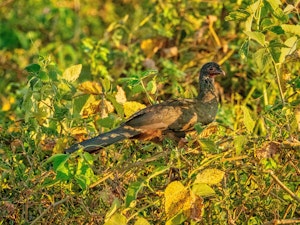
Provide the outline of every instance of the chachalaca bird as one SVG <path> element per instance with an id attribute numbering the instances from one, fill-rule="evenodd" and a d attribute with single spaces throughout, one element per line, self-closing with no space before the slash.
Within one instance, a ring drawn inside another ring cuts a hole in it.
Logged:
<path id="1" fill-rule="evenodd" d="M 202 125 L 206 125 L 212 122 L 215 118 L 218 108 L 218 98 L 215 91 L 214 84 L 214 77 L 217 75 L 225 74 L 218 64 L 213 62 L 205 63 L 200 71 L 199 80 L 199 92 L 197 97 L 193 99 L 184 99 L 170 100 L 144 108 L 131 116 L 127 121 L 123 123 L 117 128 L 105 133 L 99 135 L 91 139 L 73 145 L 64 152 L 71 153 L 83 148 L 83 150 L 92 153 L 112 144 L 125 139 L 134 139 L 152 141 L 161 141 L 164 137 L 177 138 L 181 138 L 185 136 L 186 132 L 193 130 L 196 123 L 201 123 Z"/>

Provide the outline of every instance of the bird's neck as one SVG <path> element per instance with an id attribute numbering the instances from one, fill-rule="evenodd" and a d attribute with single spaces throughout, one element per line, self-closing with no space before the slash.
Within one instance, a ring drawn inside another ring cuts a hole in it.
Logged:
<path id="1" fill-rule="evenodd" d="M 215 92 L 214 83 L 213 79 L 203 79 L 198 83 L 200 84 L 198 97 L 197 98 L 204 103 L 208 103 L 212 101 L 216 101 L 217 100 L 217 96 Z"/>

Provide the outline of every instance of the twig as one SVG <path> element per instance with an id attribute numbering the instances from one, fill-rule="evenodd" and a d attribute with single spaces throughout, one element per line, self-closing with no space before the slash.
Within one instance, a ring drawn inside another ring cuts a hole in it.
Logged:
<path id="1" fill-rule="evenodd" d="M 32 225 L 38 222 L 50 209 L 55 207 L 67 201 L 70 197 L 68 197 L 66 198 L 54 203 L 51 205 L 45 210 L 34 220 L 29 224 Z"/>
<path id="2" fill-rule="evenodd" d="M 287 187 L 284 185 L 274 173 L 274 172 L 270 170 L 266 171 L 268 172 L 280 187 L 285 191 L 293 198 L 298 202 L 300 203 L 300 198 Z"/>
<path id="3" fill-rule="evenodd" d="M 271 221 L 264 223 L 264 225 L 272 225 L 287 224 L 293 224 L 300 223 L 300 219 L 299 218 L 297 219 L 275 219 Z"/>

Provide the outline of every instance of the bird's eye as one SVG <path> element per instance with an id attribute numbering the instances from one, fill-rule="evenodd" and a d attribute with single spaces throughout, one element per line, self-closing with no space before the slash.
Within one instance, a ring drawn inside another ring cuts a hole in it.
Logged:
<path id="1" fill-rule="evenodd" d="M 213 72 L 214 70 L 214 68 L 213 67 L 209 67 L 208 70 L 208 71 Z"/>

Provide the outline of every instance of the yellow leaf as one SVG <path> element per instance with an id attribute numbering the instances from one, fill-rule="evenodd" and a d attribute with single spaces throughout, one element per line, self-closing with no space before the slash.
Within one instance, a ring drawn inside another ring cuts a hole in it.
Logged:
<path id="1" fill-rule="evenodd" d="M 163 45 L 163 41 L 159 39 L 146 39 L 141 42 L 141 48 L 146 56 L 148 57 L 146 58 L 151 58 Z"/>
<path id="2" fill-rule="evenodd" d="M 103 93 L 102 88 L 100 84 L 97 82 L 88 81 L 81 83 L 78 87 L 79 90 L 87 94 L 99 95 Z"/>
<path id="3" fill-rule="evenodd" d="M 105 225 L 125 225 L 127 224 L 126 217 L 121 214 L 117 213 L 116 213 L 110 217 L 104 224 Z"/>
<path id="4" fill-rule="evenodd" d="M 11 104 L 9 100 L 10 99 L 8 99 L 3 96 L 1 96 L 2 106 L 2 111 L 6 111 L 10 110 L 11 106 Z"/>
<path id="5" fill-rule="evenodd" d="M 146 107 L 145 105 L 138 102 L 133 101 L 129 101 L 124 103 L 124 112 L 126 117 L 129 117 L 130 116 L 139 110 L 140 110 Z"/>
<path id="6" fill-rule="evenodd" d="M 215 194 L 215 191 L 208 185 L 204 183 L 197 183 L 193 185 L 192 189 L 193 193 L 194 193 L 199 196 L 204 197 L 206 197 L 211 196 Z"/>
<path id="7" fill-rule="evenodd" d="M 300 132 L 300 106 L 298 105 L 295 110 L 295 116 L 298 127 L 298 131 Z"/>
<path id="8" fill-rule="evenodd" d="M 107 117 L 109 113 L 113 112 L 114 110 L 114 108 L 112 104 L 108 101 L 104 99 L 105 100 L 97 100 L 95 96 L 96 95 L 90 95 L 88 99 L 82 108 L 80 114 L 85 118 L 91 115 L 99 114 L 100 117 L 103 118 Z"/>
<path id="9" fill-rule="evenodd" d="M 78 79 L 79 76 L 81 72 L 82 66 L 82 64 L 77 64 L 79 65 L 74 65 L 66 69 L 63 74 L 62 77 L 66 80 L 70 82 L 73 82 Z"/>
<path id="10" fill-rule="evenodd" d="M 138 217 L 138 218 L 134 224 L 135 225 L 150 225 L 150 224 L 146 219 L 142 217 Z"/>
<path id="11" fill-rule="evenodd" d="M 168 220 L 166 224 L 180 224 L 188 218 L 197 221 L 201 220 L 202 216 L 203 204 L 203 200 L 201 197 L 184 187 L 180 181 L 174 181 L 168 185 L 165 191 L 165 209 Z"/>
<path id="12" fill-rule="evenodd" d="M 123 104 L 127 101 L 125 92 L 122 87 L 118 86 L 117 87 L 117 92 L 115 96 L 116 101 L 121 104 Z"/>
<path id="13" fill-rule="evenodd" d="M 213 184 L 217 184 L 221 182 L 225 174 L 226 173 L 222 171 L 217 169 L 207 169 L 198 174 L 194 183 L 198 183 Z"/>
<path id="14" fill-rule="evenodd" d="M 53 147 L 53 152 L 54 154 L 63 153 L 63 151 L 66 147 L 66 146 L 68 139 L 66 138 L 59 138 L 56 142 L 54 148 Z"/>
<path id="15" fill-rule="evenodd" d="M 183 210 L 185 203 L 188 199 L 190 197 L 189 190 L 188 190 L 183 186 L 181 182 L 177 181 L 173 181 L 175 182 L 170 183 L 165 190 L 165 209 L 167 217 L 170 218 L 183 211 Z"/>
<path id="16" fill-rule="evenodd" d="M 242 106 L 242 109 L 244 114 L 244 118 L 243 120 L 245 121 L 243 121 L 246 128 L 248 132 L 248 133 L 252 133 L 255 125 L 255 122 L 252 117 L 249 110 L 246 106 Z"/>

